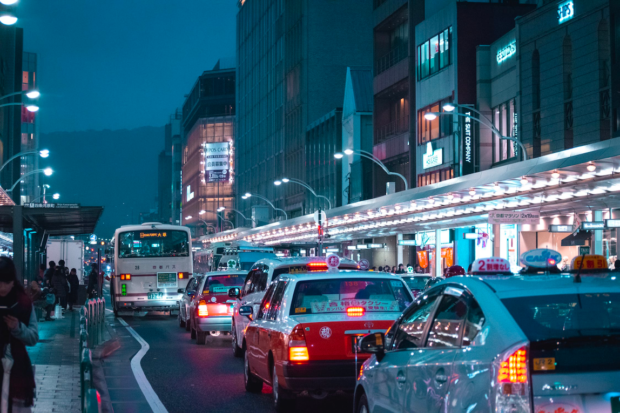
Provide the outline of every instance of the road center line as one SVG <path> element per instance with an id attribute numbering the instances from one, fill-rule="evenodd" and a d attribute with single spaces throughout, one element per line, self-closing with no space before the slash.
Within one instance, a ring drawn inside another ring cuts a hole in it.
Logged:
<path id="1" fill-rule="evenodd" d="M 135 378 L 142 392 L 154 413 L 168 413 L 168 412 L 147 379 L 141 367 L 141 360 L 150 348 L 147 342 L 131 327 L 122 318 L 118 318 L 119 321 L 140 344 L 142 349 L 131 359 L 131 367 Z"/>

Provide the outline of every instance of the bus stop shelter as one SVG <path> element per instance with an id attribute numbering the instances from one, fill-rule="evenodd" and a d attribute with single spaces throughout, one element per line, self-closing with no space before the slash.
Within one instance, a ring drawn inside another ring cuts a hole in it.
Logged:
<path id="1" fill-rule="evenodd" d="M 40 263 L 44 262 L 43 258 L 45 254 L 47 241 L 50 236 L 65 236 L 87 234 L 92 234 L 103 211 L 103 207 L 83 207 L 78 204 L 33 203 L 20 206 L 0 204 L 0 231 L 13 234 L 13 257 L 19 278 L 30 281 L 36 278 Z M 0 192 L 0 201 L 3 196 Z"/>

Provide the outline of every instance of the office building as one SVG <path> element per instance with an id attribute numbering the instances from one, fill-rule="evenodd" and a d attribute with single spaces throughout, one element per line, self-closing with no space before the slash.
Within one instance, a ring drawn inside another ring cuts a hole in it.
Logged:
<path id="1" fill-rule="evenodd" d="M 172 223 L 172 151 L 172 122 L 165 125 L 164 134 L 164 150 L 161 151 L 158 157 L 158 182 L 157 211 L 158 221 L 163 223 L 170 224 Z"/>
<path id="2" fill-rule="evenodd" d="M 182 166 L 181 162 L 182 158 L 181 112 L 178 108 L 170 117 L 169 123 L 166 126 L 166 134 L 169 129 L 171 144 L 171 187 L 171 215 L 170 222 L 174 225 L 181 225 L 182 191 Z"/>
<path id="3" fill-rule="evenodd" d="M 239 1 L 237 20 L 237 137 L 237 193 L 242 194 L 248 191 L 255 192 L 273 201 L 275 205 L 287 211 L 289 216 L 297 216 L 311 212 L 309 201 L 313 195 L 300 185 L 274 186 L 274 181 L 285 176 L 307 182 L 306 153 L 307 133 L 312 124 L 335 109 L 342 107 L 347 66 L 370 66 L 372 61 L 372 35 L 370 30 L 372 11 L 372 0 L 314 0 L 310 1 L 256 0 Z M 239 208 L 248 216 L 254 199 L 239 202 Z"/>
<path id="4" fill-rule="evenodd" d="M 36 152 L 39 148 L 39 144 L 37 122 L 38 117 L 36 112 L 30 112 L 23 105 L 21 108 L 21 152 Z M 25 91 L 37 89 L 39 88 L 37 76 L 37 53 L 24 52 L 22 62 L 22 85 L 21 90 Z M 37 198 L 42 195 L 39 186 L 39 182 L 43 178 L 38 174 L 33 174 L 25 178 L 20 185 L 21 204 L 33 201 Z M 39 157 L 36 153 L 20 157 L 21 166 L 20 173 L 23 176 L 39 168 Z"/>

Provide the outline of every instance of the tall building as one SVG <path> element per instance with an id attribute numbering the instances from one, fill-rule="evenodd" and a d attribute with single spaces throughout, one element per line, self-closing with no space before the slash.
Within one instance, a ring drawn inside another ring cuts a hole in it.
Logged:
<path id="1" fill-rule="evenodd" d="M 21 152 L 27 152 L 36 151 L 39 147 L 37 121 L 37 113 L 28 111 L 25 107 L 21 106 Z M 38 89 L 37 70 L 37 53 L 24 52 L 22 63 L 22 85 L 21 90 L 25 91 L 29 90 Z M 39 184 L 40 177 L 37 173 L 27 177 L 22 181 L 20 191 L 22 204 L 35 200 L 40 195 Z M 38 169 L 39 157 L 33 154 L 21 157 L 21 176 Z"/>
<path id="2" fill-rule="evenodd" d="M 182 224 L 191 227 L 193 236 L 198 236 L 208 232 L 208 224 L 220 230 L 230 227 L 230 223 L 222 221 L 218 216 L 218 209 L 223 207 L 229 210 L 235 206 L 234 192 L 235 168 L 234 156 L 235 148 L 235 69 L 233 65 L 226 65 L 218 61 L 213 70 L 204 72 L 195 83 L 183 106 L 182 117 Z M 224 211 L 219 215 L 225 219 L 228 213 Z"/>
<path id="3" fill-rule="evenodd" d="M 158 194 L 157 201 L 158 205 L 157 210 L 158 221 L 167 224 L 172 223 L 172 143 L 172 123 L 165 124 L 164 143 L 164 150 L 161 151 L 158 157 Z"/>
<path id="4" fill-rule="evenodd" d="M 170 188 L 171 192 L 171 215 L 170 222 L 174 225 L 181 225 L 182 191 L 182 156 L 181 111 L 177 109 L 170 117 L 169 123 L 166 126 L 166 130 L 170 130 L 171 148 L 171 184 Z"/>
<path id="5" fill-rule="evenodd" d="M 23 86 L 22 70 L 23 46 L 23 29 L 12 26 L 0 25 L 0 61 L 2 65 L 0 72 L 0 96 L 5 96 L 9 94 L 21 91 Z M 0 109 L 0 163 L 4 164 L 9 159 L 20 152 L 22 147 L 22 106 L 6 106 Z M 0 183 L 3 188 L 8 189 L 20 179 L 22 166 L 21 161 L 17 160 L 5 166 L 0 175 Z M 17 184 L 10 195 L 16 204 L 21 204 L 21 184 Z M 21 103 L 22 98 L 19 94 L 2 100 L 2 103 Z"/>
<path id="6" fill-rule="evenodd" d="M 342 106 L 344 95 L 347 66 L 370 66 L 372 62 L 372 34 L 370 30 L 372 15 L 372 0 L 316 0 L 294 1 L 272 0 L 240 0 L 237 18 L 237 149 L 237 193 L 254 192 L 271 200 L 291 217 L 311 212 L 310 200 L 314 196 L 299 185 L 274 186 L 274 181 L 283 177 L 295 178 L 307 182 L 307 131 L 316 132 L 311 126 L 325 115 Z M 238 207 L 248 215 L 251 209 L 251 201 L 241 201 Z M 330 158 L 324 166 L 335 169 L 335 159 Z"/>

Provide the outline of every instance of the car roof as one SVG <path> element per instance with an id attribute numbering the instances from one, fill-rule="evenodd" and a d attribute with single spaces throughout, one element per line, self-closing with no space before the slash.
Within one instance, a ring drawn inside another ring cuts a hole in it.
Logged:
<path id="1" fill-rule="evenodd" d="M 402 281 L 402 279 L 399 275 L 390 273 L 380 272 L 349 270 L 338 270 L 334 271 L 323 271 L 294 274 L 283 274 L 279 277 L 307 281 L 329 279 L 362 279 L 366 278 L 371 279 L 383 279 L 398 280 Z"/>
<path id="2" fill-rule="evenodd" d="M 411 274 L 408 273 L 404 274 L 397 274 L 400 275 L 402 277 L 407 277 L 412 278 L 417 277 L 424 278 L 428 278 L 433 277 L 429 274 Z"/>
<path id="3" fill-rule="evenodd" d="M 312 262 L 325 262 L 327 257 L 292 257 L 272 258 L 266 257 L 268 258 L 263 258 L 255 262 L 254 266 L 255 265 L 260 263 L 268 265 L 270 269 L 288 265 L 297 265 L 306 264 Z M 355 261 L 344 257 L 340 257 L 340 263 L 343 264 L 358 265 Z"/>
<path id="4" fill-rule="evenodd" d="M 215 271 L 204 273 L 205 278 L 206 277 L 212 276 L 231 275 L 236 274 L 243 275 L 247 275 L 249 271 L 234 270 L 230 271 L 224 270 L 221 271 Z"/>
<path id="5" fill-rule="evenodd" d="M 611 293 L 620 293 L 620 276 L 612 274 L 583 275 L 580 282 L 575 282 L 575 276 L 570 274 L 534 275 L 494 276 L 459 276 L 449 278 L 448 283 L 458 283 L 473 291 L 484 285 L 491 288 L 500 299 L 533 296 L 604 292 Z"/>

